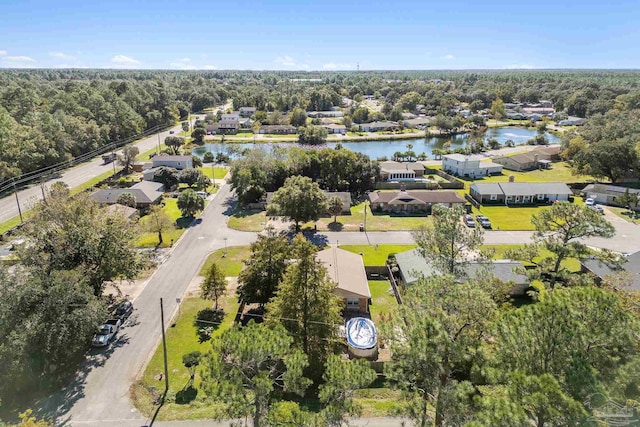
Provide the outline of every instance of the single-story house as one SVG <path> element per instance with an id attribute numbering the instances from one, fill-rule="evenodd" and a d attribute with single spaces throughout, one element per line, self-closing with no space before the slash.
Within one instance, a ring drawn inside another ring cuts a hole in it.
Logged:
<path id="1" fill-rule="evenodd" d="M 525 182 L 503 182 L 501 183 L 475 183 L 471 185 L 470 190 L 471 197 L 481 204 L 547 204 L 557 200 L 566 202 L 573 193 L 569 187 L 564 183 L 553 183 L 537 182 L 533 183 Z"/>
<path id="2" fill-rule="evenodd" d="M 93 193 L 90 197 L 99 203 L 111 205 L 116 203 L 119 196 L 124 193 L 129 193 L 133 195 L 136 201 L 136 208 L 143 208 L 148 207 L 160 201 L 164 192 L 163 184 L 150 181 L 142 181 L 129 188 L 119 188 L 101 189 Z"/>
<path id="3" fill-rule="evenodd" d="M 549 168 L 551 163 L 559 158 L 560 148 L 559 146 L 551 146 L 549 147 L 544 147 L 532 150 L 528 152 L 512 155 L 497 156 L 493 158 L 493 162 L 500 164 L 506 169 L 516 171 L 525 171 L 537 169 L 545 169 Z"/>
<path id="4" fill-rule="evenodd" d="M 422 190 L 409 190 L 407 191 L 395 191 L 385 192 L 377 191 L 369 193 L 369 200 L 372 211 L 399 212 L 403 213 L 418 212 L 431 212 L 432 207 L 437 204 L 452 208 L 455 205 L 464 206 L 465 200 L 454 191 Z"/>
<path id="5" fill-rule="evenodd" d="M 539 106 L 537 107 L 526 107 L 522 108 L 522 112 L 528 115 L 535 114 L 551 116 L 555 113 L 555 109 L 552 107 L 543 107 Z"/>
<path id="6" fill-rule="evenodd" d="M 404 127 L 411 128 L 422 127 L 426 127 L 430 126 L 431 121 L 429 118 L 423 117 L 418 117 L 416 118 L 404 119 L 402 123 Z"/>
<path id="7" fill-rule="evenodd" d="M 351 212 L 350 208 L 352 203 L 351 194 L 348 192 L 335 192 L 323 191 L 328 201 L 329 200 L 334 197 L 338 197 L 342 203 L 342 210 L 341 215 L 349 215 Z M 265 207 L 270 204 L 274 194 L 274 192 L 267 192 L 264 204 Z"/>
<path id="8" fill-rule="evenodd" d="M 332 281 L 337 284 L 335 294 L 344 300 L 346 310 L 367 313 L 371 296 L 364 264 L 361 255 L 333 246 L 317 253 L 317 258 L 327 270 L 327 272 Z"/>
<path id="9" fill-rule="evenodd" d="M 593 198 L 597 203 L 609 205 L 625 207 L 619 202 L 619 198 L 624 195 L 627 190 L 631 194 L 637 194 L 640 198 L 640 189 L 628 188 L 614 185 L 600 184 L 588 184 L 583 190 L 587 197 Z"/>
<path id="10" fill-rule="evenodd" d="M 342 118 L 343 116 L 343 112 L 341 111 L 336 110 L 334 111 L 311 111 L 307 112 L 307 116 L 311 118 L 318 118 L 327 117 Z"/>
<path id="11" fill-rule="evenodd" d="M 138 216 L 138 210 L 129 206 L 122 205 L 117 203 L 109 205 L 106 209 L 108 213 L 117 213 L 130 220 L 131 220 Z"/>
<path id="12" fill-rule="evenodd" d="M 514 285 L 509 291 L 509 295 L 524 295 L 531 284 L 528 277 L 517 270 L 524 269 L 523 264 L 517 261 L 507 260 L 495 260 L 487 263 L 470 262 L 464 266 L 463 270 L 467 277 L 472 278 L 489 274 L 504 283 L 510 283 Z M 430 262 L 426 259 L 419 249 L 414 249 L 408 251 L 399 253 L 395 255 L 396 262 L 402 282 L 406 285 L 410 286 L 417 282 L 421 277 L 428 277 L 441 274 L 439 270 Z"/>
<path id="13" fill-rule="evenodd" d="M 377 122 L 365 123 L 359 124 L 359 130 L 363 132 L 374 132 L 388 130 L 395 130 L 400 128 L 400 125 L 398 123 L 390 121 L 375 121 Z"/>
<path id="14" fill-rule="evenodd" d="M 442 169 L 447 172 L 453 175 L 468 178 L 475 178 L 484 176 L 502 174 L 503 165 L 488 161 L 487 162 L 483 161 L 483 157 L 475 155 L 450 154 L 442 156 Z"/>
<path id="15" fill-rule="evenodd" d="M 558 122 L 558 125 L 563 126 L 581 126 L 585 124 L 586 123 L 586 119 L 577 117 L 569 117 L 566 119 L 562 120 Z"/>
<path id="16" fill-rule="evenodd" d="M 264 125 L 259 128 L 259 134 L 296 134 L 298 131 L 296 127 L 288 125 Z"/>
<path id="17" fill-rule="evenodd" d="M 217 123 L 212 124 L 207 126 L 207 131 L 210 131 L 212 133 L 234 133 L 238 131 L 240 127 L 240 123 L 239 120 L 222 120 Z"/>
<path id="18" fill-rule="evenodd" d="M 625 272 L 628 274 L 631 281 L 630 288 L 637 291 L 640 291 L 640 251 L 631 254 L 626 257 L 626 262 L 622 264 L 620 270 L 615 270 L 613 269 L 603 262 L 595 258 L 581 259 L 582 271 L 589 271 L 597 276 L 600 281 L 607 276 L 614 275 L 618 273 Z"/>
<path id="19" fill-rule="evenodd" d="M 346 126 L 344 125 L 332 123 L 332 124 L 321 125 L 327 130 L 328 134 L 338 134 L 345 135 L 347 131 Z"/>
<path id="20" fill-rule="evenodd" d="M 385 161 L 379 163 L 380 169 L 380 178 L 384 181 L 408 181 L 423 177 L 425 168 L 423 164 L 418 162 L 405 162 L 405 163 L 393 161 Z"/>
<path id="21" fill-rule="evenodd" d="M 256 114 L 257 108 L 255 107 L 240 107 L 239 109 L 239 113 L 240 117 L 246 118 L 250 118 L 252 116 Z"/>
<path id="22" fill-rule="evenodd" d="M 155 168 L 162 166 L 171 167 L 176 169 L 181 170 L 193 167 L 193 160 L 192 156 L 178 155 L 159 155 L 152 158 L 152 167 Z"/>
<path id="23" fill-rule="evenodd" d="M 240 114 L 237 112 L 231 112 L 233 113 L 228 113 L 222 114 L 220 118 L 220 122 L 231 121 L 236 121 L 236 122 L 240 120 Z"/>

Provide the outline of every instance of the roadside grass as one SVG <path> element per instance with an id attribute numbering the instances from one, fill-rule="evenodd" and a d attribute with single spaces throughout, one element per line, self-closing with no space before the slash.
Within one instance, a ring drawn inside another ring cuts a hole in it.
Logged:
<path id="1" fill-rule="evenodd" d="M 249 258 L 251 254 L 250 245 L 245 245 L 243 246 L 231 246 L 226 249 L 220 249 L 212 253 L 208 256 L 199 273 L 200 276 L 204 276 L 212 264 L 215 263 L 222 269 L 223 273 L 226 277 L 235 277 L 239 275 L 243 267 L 243 261 Z"/>
<path id="2" fill-rule="evenodd" d="M 613 213 L 617 216 L 629 222 L 636 224 L 640 224 L 640 216 L 633 212 L 628 209 L 620 207 L 607 206 L 607 209 Z"/>
<path id="3" fill-rule="evenodd" d="M 219 180 L 224 179 L 228 172 L 228 169 L 223 167 L 213 167 L 213 172 L 211 167 L 204 166 L 199 169 L 210 179 L 213 178 Z"/>
<path id="4" fill-rule="evenodd" d="M 371 299 L 372 303 L 370 306 L 371 317 L 375 324 L 380 325 L 384 320 L 398 305 L 395 298 L 392 293 L 389 280 L 372 280 L 368 281 L 371 294 Z"/>
<path id="5" fill-rule="evenodd" d="M 379 245 L 339 245 L 340 248 L 358 254 L 362 254 L 363 260 L 365 266 L 384 266 L 389 255 L 395 254 L 413 249 L 417 247 L 417 245 L 400 245 L 383 244 Z"/>
<path id="6" fill-rule="evenodd" d="M 164 205 L 163 210 L 171 219 L 173 221 L 175 228 L 163 231 L 163 244 L 159 247 L 169 247 L 171 242 L 175 243 L 185 231 L 187 225 L 191 222 L 192 218 L 183 218 L 180 211 L 177 206 L 177 199 L 166 197 L 163 200 Z M 158 240 L 158 236 L 156 232 L 143 231 L 136 242 L 135 246 L 141 248 L 156 247 Z M 144 231 L 149 220 L 149 216 L 145 216 L 139 219 L 139 224 L 142 230 Z"/>
<path id="7" fill-rule="evenodd" d="M 236 230 L 252 232 L 259 232 L 263 230 L 267 220 L 265 210 L 251 210 L 240 208 L 236 208 L 229 218 L 228 221 L 228 227 Z"/>
<path id="8" fill-rule="evenodd" d="M 512 249 L 516 249 L 523 246 L 519 244 L 504 244 L 490 245 L 486 245 L 481 245 L 481 248 L 495 251 L 494 259 L 504 259 L 504 255 L 505 251 Z M 566 268 L 573 273 L 579 273 L 581 270 L 581 265 L 579 260 L 575 258 L 568 258 L 562 262 L 562 266 Z M 535 258 L 534 261 L 538 261 L 544 257 L 551 255 L 551 252 L 545 249 L 542 249 L 539 257 Z M 524 266 L 530 265 L 529 263 L 523 262 Z"/>
<path id="9" fill-rule="evenodd" d="M 176 403 L 175 398 L 178 393 L 184 390 L 189 380 L 189 374 L 182 362 L 182 356 L 193 351 L 200 351 L 203 355 L 212 348 L 210 342 L 199 343 L 196 328 L 193 323 L 198 311 L 212 307 L 212 301 L 199 298 L 186 298 L 181 302 L 180 313 L 175 322 L 167 331 L 167 356 L 169 376 L 169 387 L 168 402 L 160 409 L 157 420 L 180 419 L 193 419 L 214 416 L 221 406 L 209 401 L 199 387 L 201 382 L 200 376 L 196 375 L 194 384 L 197 394 L 192 402 L 185 404 Z M 134 390 L 133 395 L 136 406 L 146 415 L 151 415 L 154 408 L 149 408 L 149 389 L 155 389 L 160 394 L 164 389 L 164 378 L 159 379 L 160 374 L 164 373 L 163 362 L 163 346 L 159 344 L 143 374 L 141 382 L 142 387 Z M 220 326 L 212 334 L 213 338 L 231 327 L 239 304 L 235 295 L 226 296 L 221 304 L 225 311 L 225 316 Z"/>
<path id="10" fill-rule="evenodd" d="M 94 186 L 100 182 L 114 175 L 113 169 L 110 170 L 94 177 L 90 180 L 70 189 L 70 193 L 73 195 L 77 194 L 81 192 Z M 117 167 L 116 172 L 123 168 Z"/>
<path id="11" fill-rule="evenodd" d="M 139 154 L 137 157 L 137 160 L 144 160 L 142 161 L 150 160 L 153 153 L 158 153 L 158 147 L 156 147 Z M 161 143 L 159 150 L 160 151 L 161 151 L 167 148 L 165 144 Z"/>
<path id="12" fill-rule="evenodd" d="M 0 234 L 3 234 L 8 231 L 21 224 L 20 215 L 13 217 L 1 223 L 0 224 Z M 23 218 L 26 222 L 31 216 L 31 211 L 25 211 L 27 212 L 23 212 Z"/>

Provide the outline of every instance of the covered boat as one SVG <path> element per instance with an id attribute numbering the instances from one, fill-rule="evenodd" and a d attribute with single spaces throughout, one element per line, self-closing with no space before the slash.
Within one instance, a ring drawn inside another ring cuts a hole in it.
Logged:
<path id="1" fill-rule="evenodd" d="M 356 317 L 349 320 L 346 325 L 346 332 L 347 342 L 349 346 L 349 352 L 356 357 L 373 358 L 377 357 L 377 332 L 374 323 L 369 319 L 361 317 Z"/>

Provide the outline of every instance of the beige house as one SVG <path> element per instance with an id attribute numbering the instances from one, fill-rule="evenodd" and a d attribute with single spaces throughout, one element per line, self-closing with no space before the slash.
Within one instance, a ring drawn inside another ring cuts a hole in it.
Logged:
<path id="1" fill-rule="evenodd" d="M 336 295 L 344 300 L 345 310 L 352 311 L 358 311 L 364 313 L 368 313 L 368 307 L 371 296 L 364 264 L 361 255 L 332 246 L 317 253 L 317 258 L 327 270 L 328 274 L 332 281 L 338 285 L 335 291 Z"/>
<path id="2" fill-rule="evenodd" d="M 538 148 L 525 153 L 497 157 L 493 158 L 493 162 L 504 166 L 505 169 L 516 171 L 526 171 L 536 169 L 548 169 L 553 160 L 559 160 L 560 146 L 553 146 L 549 147 Z"/>
<path id="3" fill-rule="evenodd" d="M 380 167 L 380 177 L 382 181 L 402 181 L 413 180 L 423 178 L 425 167 L 422 163 L 416 162 L 407 162 L 385 161 L 379 163 Z"/>

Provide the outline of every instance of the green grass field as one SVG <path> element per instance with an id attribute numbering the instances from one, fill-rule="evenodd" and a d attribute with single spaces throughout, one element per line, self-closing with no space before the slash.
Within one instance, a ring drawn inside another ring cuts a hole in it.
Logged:
<path id="1" fill-rule="evenodd" d="M 243 265 L 243 261 L 251 256 L 250 246 L 246 245 L 247 246 L 233 246 L 215 251 L 208 256 L 199 273 L 203 277 L 207 271 L 213 263 L 217 263 L 226 277 L 234 277 L 239 275 Z"/>
<path id="2" fill-rule="evenodd" d="M 354 253 L 363 254 L 363 261 L 365 266 L 384 266 L 389 255 L 395 254 L 416 248 L 418 245 L 390 245 L 385 244 L 381 245 L 339 245 L 340 248 Z"/>
<path id="3" fill-rule="evenodd" d="M 169 377 L 169 388 L 170 400 L 161 408 L 157 420 L 209 418 L 214 417 L 219 407 L 209 402 L 204 403 L 205 397 L 198 387 L 200 383 L 200 376 L 196 374 L 195 387 L 198 391 L 194 401 L 188 404 L 177 404 L 171 398 L 183 390 L 189 379 L 189 373 L 182 363 L 182 355 L 194 351 L 200 351 L 203 355 L 212 348 L 210 342 L 199 343 L 195 327 L 193 323 L 198 311 L 212 306 L 212 301 L 196 298 L 185 298 L 181 304 L 180 313 L 175 322 L 167 331 L 167 353 Z M 160 392 L 164 389 L 164 379 L 160 380 L 158 376 L 164 372 L 163 363 L 163 348 L 160 344 L 156 349 L 152 358 L 144 372 L 141 383 L 142 387 L 138 387 L 133 389 L 134 402 L 139 409 L 147 415 L 151 414 L 154 408 L 150 404 L 150 394 L 148 390 L 152 388 Z M 225 311 L 225 317 L 218 329 L 213 332 L 212 337 L 220 335 L 223 331 L 231 327 L 234 317 L 239 305 L 235 295 L 230 295 L 225 298 L 222 305 Z"/>
<path id="4" fill-rule="evenodd" d="M 228 225 L 230 228 L 242 231 L 259 232 L 263 230 L 266 222 L 266 216 L 265 211 L 253 210 L 247 210 L 239 208 L 238 207 L 228 219 Z"/>
<path id="5" fill-rule="evenodd" d="M 183 219 L 180 211 L 177 206 L 177 199 L 165 197 L 163 200 L 164 204 L 163 209 L 166 214 L 173 220 L 176 225 L 175 228 L 167 230 L 163 232 L 163 242 L 161 247 L 170 247 L 172 240 L 175 244 L 180 237 L 184 233 L 185 229 L 180 227 L 191 221 L 190 219 Z M 158 243 L 158 235 L 154 232 L 143 231 L 136 242 L 136 247 L 155 247 Z M 140 219 L 139 223 L 142 230 L 144 230 L 149 219 L 146 215 Z"/>
<path id="6" fill-rule="evenodd" d="M 200 168 L 207 177 L 211 179 L 211 178 L 215 178 L 217 180 L 224 179 L 228 172 L 228 169 L 223 167 L 214 167 L 212 172 L 212 168 L 204 166 Z"/>
<path id="7" fill-rule="evenodd" d="M 370 309 L 372 320 L 379 325 L 383 321 L 383 317 L 388 316 L 397 306 L 396 300 L 391 291 L 391 286 L 389 280 L 383 280 L 375 281 L 371 280 L 368 282 L 372 298 L 371 299 L 372 303 Z"/>

